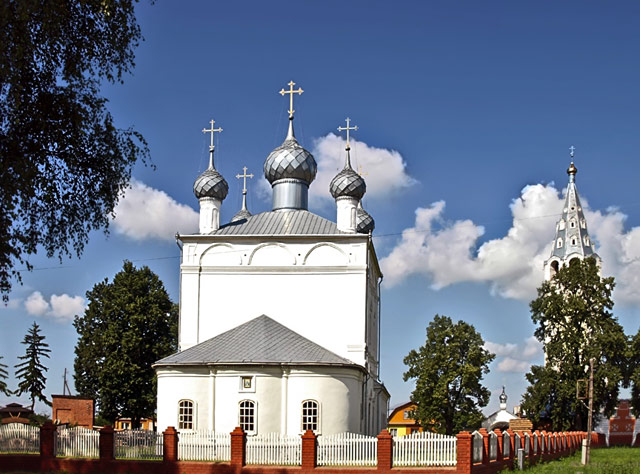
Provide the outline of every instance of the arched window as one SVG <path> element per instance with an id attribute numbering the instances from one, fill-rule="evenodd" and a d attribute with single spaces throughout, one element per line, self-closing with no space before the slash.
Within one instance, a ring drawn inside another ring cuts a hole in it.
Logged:
<path id="1" fill-rule="evenodd" d="M 256 413 L 255 402 L 251 400 L 244 400 L 239 403 L 239 425 L 245 432 L 250 433 L 255 433 L 256 429 Z"/>
<path id="2" fill-rule="evenodd" d="M 558 238 L 557 243 L 557 248 L 562 248 L 563 244 L 562 238 Z"/>
<path id="3" fill-rule="evenodd" d="M 570 221 L 570 226 L 571 228 L 575 228 L 576 226 L 576 222 L 573 220 Z"/>
<path id="4" fill-rule="evenodd" d="M 551 277 L 552 277 L 558 272 L 559 268 L 559 262 L 556 260 L 555 260 L 551 263 L 550 268 L 551 266 Z"/>
<path id="5" fill-rule="evenodd" d="M 574 238 L 572 238 L 571 245 L 576 245 L 576 239 Z"/>
<path id="6" fill-rule="evenodd" d="M 302 402 L 302 431 L 304 432 L 308 430 L 318 431 L 319 427 L 319 411 L 318 402 L 314 400 L 307 400 Z"/>
<path id="7" fill-rule="evenodd" d="M 178 425 L 178 429 L 194 429 L 194 404 L 192 400 L 182 400 L 179 402 Z"/>

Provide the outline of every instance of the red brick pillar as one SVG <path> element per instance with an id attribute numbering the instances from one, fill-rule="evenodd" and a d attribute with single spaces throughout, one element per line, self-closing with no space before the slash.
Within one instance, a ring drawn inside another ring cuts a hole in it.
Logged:
<path id="1" fill-rule="evenodd" d="M 377 437 L 377 469 L 387 471 L 391 470 L 392 466 L 393 452 L 393 439 L 388 430 L 383 429 Z"/>
<path id="2" fill-rule="evenodd" d="M 40 455 L 43 457 L 49 457 L 47 458 L 55 457 L 55 438 L 56 426 L 50 422 L 46 422 L 40 429 Z"/>
<path id="3" fill-rule="evenodd" d="M 501 430 L 496 428 L 493 431 L 497 437 L 497 452 L 496 461 L 499 463 L 503 463 L 503 435 L 501 431 Z"/>
<path id="4" fill-rule="evenodd" d="M 302 469 L 315 469 L 317 465 L 317 437 L 312 430 L 308 429 L 302 436 L 302 442 L 301 465 Z"/>
<path id="5" fill-rule="evenodd" d="M 241 467 L 246 465 L 246 433 L 240 427 L 236 427 L 231 433 L 231 459 L 230 461 L 232 466 L 237 466 Z"/>
<path id="6" fill-rule="evenodd" d="M 473 460 L 472 459 L 472 434 L 464 430 L 457 435 L 457 443 L 456 447 L 457 451 L 456 456 L 457 461 L 456 464 L 456 472 L 459 474 L 470 474 L 472 469 Z"/>
<path id="7" fill-rule="evenodd" d="M 114 460 L 114 431 L 113 427 L 109 426 L 105 426 L 100 430 L 99 435 L 99 456 L 100 460 Z"/>
<path id="8" fill-rule="evenodd" d="M 482 464 L 487 465 L 490 463 L 489 448 L 489 436 L 487 430 L 483 428 L 477 431 L 482 435 L 483 441 L 483 455 Z"/>
<path id="9" fill-rule="evenodd" d="M 172 426 L 168 426 L 163 433 L 163 462 L 176 462 L 178 459 L 178 447 L 179 439 L 177 430 Z"/>

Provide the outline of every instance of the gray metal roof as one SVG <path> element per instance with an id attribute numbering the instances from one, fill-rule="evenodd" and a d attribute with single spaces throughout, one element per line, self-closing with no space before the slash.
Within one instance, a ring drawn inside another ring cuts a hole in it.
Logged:
<path id="1" fill-rule="evenodd" d="M 211 235 L 326 235 L 345 234 L 345 232 L 339 231 L 336 224 L 324 218 L 305 210 L 286 210 L 281 211 L 269 211 L 254 215 L 222 226 L 216 231 L 211 233 Z"/>
<path id="2" fill-rule="evenodd" d="M 330 351 L 307 339 L 265 315 L 263 315 L 201 343 L 156 362 L 153 366 L 190 365 L 213 364 L 282 364 L 329 365 L 354 366 L 354 363 Z"/>

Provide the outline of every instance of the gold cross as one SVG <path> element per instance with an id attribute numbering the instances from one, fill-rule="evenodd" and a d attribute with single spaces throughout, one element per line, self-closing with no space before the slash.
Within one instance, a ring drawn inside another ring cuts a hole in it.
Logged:
<path id="1" fill-rule="evenodd" d="M 221 128 L 215 129 L 214 126 L 215 122 L 213 119 L 210 121 L 211 125 L 211 129 L 206 129 L 206 128 L 201 131 L 204 133 L 211 133 L 211 136 L 210 151 L 212 151 L 214 147 L 214 133 L 217 132 L 221 132 L 224 130 Z"/>
<path id="2" fill-rule="evenodd" d="M 247 169 L 246 165 L 244 168 L 243 166 L 243 174 L 237 174 L 236 177 L 238 179 L 243 178 L 243 193 L 247 193 L 246 184 L 246 179 L 248 178 L 252 178 L 255 176 L 252 174 L 248 174 L 246 173 Z"/>
<path id="3" fill-rule="evenodd" d="M 346 129 L 347 134 L 346 149 L 350 151 L 350 133 L 349 135 L 350 130 L 358 131 L 358 127 L 357 126 L 351 127 L 349 126 L 350 122 L 350 118 L 347 117 L 345 121 L 346 121 L 347 125 L 346 127 L 338 127 L 338 131 L 345 131 Z"/>
<path id="4" fill-rule="evenodd" d="M 298 88 L 298 90 L 294 90 L 293 87 L 296 84 L 292 81 L 289 81 L 291 82 L 287 84 L 291 87 L 290 88 L 287 92 L 284 88 L 278 92 L 283 96 L 286 94 L 290 94 L 290 106 L 288 111 L 290 120 L 292 117 L 293 119 L 293 113 L 295 112 L 293 108 L 293 96 L 296 92 L 299 96 L 300 95 L 304 92 L 301 88 Z"/>

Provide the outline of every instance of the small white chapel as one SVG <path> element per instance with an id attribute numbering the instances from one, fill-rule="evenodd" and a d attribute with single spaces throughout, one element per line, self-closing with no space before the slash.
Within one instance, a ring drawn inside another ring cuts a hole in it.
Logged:
<path id="1" fill-rule="evenodd" d="M 229 187 L 214 165 L 214 144 L 215 122 L 202 132 L 210 133 L 209 166 L 194 182 L 194 192 L 200 204 L 199 234 L 177 236 L 181 244 L 180 285 L 179 352 L 154 363 L 158 382 L 157 429 L 173 426 L 180 430 L 209 430 L 228 433 L 240 425 L 249 435 L 273 432 L 292 435 L 311 429 L 320 435 L 347 432 L 375 435 L 386 426 L 389 394 L 379 377 L 380 347 L 380 287 L 382 276 L 372 240 L 374 221 L 361 204 L 367 185 L 350 163 L 350 132 L 358 129 L 346 121 L 346 145 L 344 167 L 332 181 L 328 190 L 336 201 L 336 222 L 331 221 L 308 211 L 308 191 L 318 171 L 314 157 L 297 141 L 294 131 L 293 97 L 304 92 L 292 82 L 279 93 L 289 96 L 289 125 L 284 142 L 267 156 L 263 172 L 272 187 L 272 210 L 252 215 L 246 204 L 247 169 L 237 177 L 245 180 L 242 208 L 228 224 L 220 225 L 220 211 Z"/>

